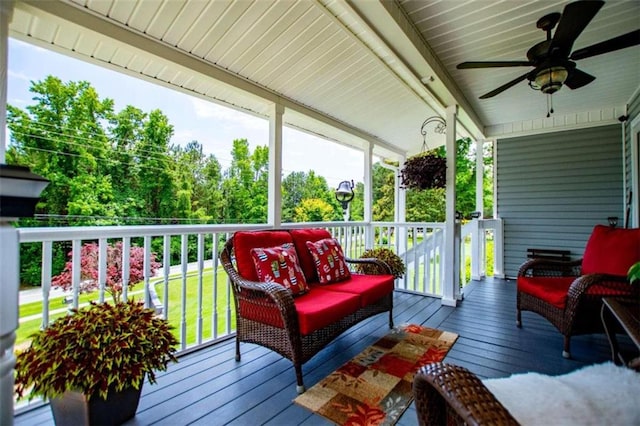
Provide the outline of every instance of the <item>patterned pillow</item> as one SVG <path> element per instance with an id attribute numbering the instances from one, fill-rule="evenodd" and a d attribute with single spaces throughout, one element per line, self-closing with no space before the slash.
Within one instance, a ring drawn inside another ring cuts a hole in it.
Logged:
<path id="1" fill-rule="evenodd" d="M 290 290 L 294 296 L 302 294 L 309 290 L 304 276 L 300 267 L 293 243 L 286 243 L 281 246 L 266 248 L 257 248 L 251 249 L 251 256 L 253 260 L 258 278 L 262 282 L 276 283 Z"/>
<path id="2" fill-rule="evenodd" d="M 343 252 L 341 247 L 337 240 L 332 238 L 327 238 L 315 242 L 307 241 L 306 244 L 314 260 L 320 284 L 326 284 L 345 280 L 350 278 L 350 273 L 345 261 Z"/>

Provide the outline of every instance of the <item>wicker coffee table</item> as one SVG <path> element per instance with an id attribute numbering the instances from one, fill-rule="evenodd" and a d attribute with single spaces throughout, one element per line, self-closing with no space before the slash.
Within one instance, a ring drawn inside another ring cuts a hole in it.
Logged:
<path id="1" fill-rule="evenodd" d="M 635 345 L 640 351 L 640 299 L 634 298 L 610 297 L 604 297 L 601 314 L 603 325 L 611 346 L 613 362 L 619 365 L 624 364 L 636 369 L 640 369 L 640 357 L 636 357 L 628 362 L 626 362 L 619 350 L 616 334 L 617 322 L 631 339 Z"/>

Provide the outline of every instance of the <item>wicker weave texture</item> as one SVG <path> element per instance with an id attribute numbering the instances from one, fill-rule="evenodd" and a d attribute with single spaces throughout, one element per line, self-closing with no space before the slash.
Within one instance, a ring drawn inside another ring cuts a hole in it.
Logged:
<path id="1" fill-rule="evenodd" d="M 448 425 L 452 424 L 481 425 L 518 425 L 517 421 L 511 415 L 475 375 L 463 367 L 437 362 L 423 367 L 415 377 L 413 387 L 419 425 Z"/>

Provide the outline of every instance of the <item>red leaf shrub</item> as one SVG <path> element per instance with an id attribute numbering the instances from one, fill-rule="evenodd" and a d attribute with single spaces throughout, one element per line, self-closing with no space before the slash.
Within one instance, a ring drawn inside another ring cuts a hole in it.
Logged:
<path id="1" fill-rule="evenodd" d="M 94 242 L 84 244 L 81 249 L 80 292 L 90 292 L 99 288 L 98 276 L 99 254 L 99 245 Z M 114 301 L 118 299 L 123 290 L 122 271 L 122 241 L 107 245 L 107 263 L 105 290 L 114 297 Z M 130 251 L 128 288 L 132 288 L 144 279 L 144 251 L 142 247 L 132 246 Z M 72 290 L 72 251 L 68 253 L 70 259 L 66 264 L 64 270 L 58 275 L 52 278 L 52 286 L 68 291 Z M 162 265 L 156 261 L 155 253 L 151 253 L 150 262 L 150 272 L 153 276 Z"/>

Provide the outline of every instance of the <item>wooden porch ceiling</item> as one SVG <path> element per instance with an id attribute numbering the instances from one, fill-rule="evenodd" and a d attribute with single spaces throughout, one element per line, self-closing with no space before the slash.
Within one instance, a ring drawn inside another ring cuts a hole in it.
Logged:
<path id="1" fill-rule="evenodd" d="M 241 344 L 242 360 L 239 364 L 234 361 L 235 348 L 233 339 L 184 356 L 165 373 L 158 375 L 158 385 L 145 385 L 137 415 L 128 425 L 151 425 L 156 424 L 179 425 L 193 424 L 212 425 L 328 425 L 327 421 L 292 403 L 295 393 L 295 377 L 291 363 L 273 352 L 254 345 Z M 474 282 L 467 289 L 465 299 L 458 308 L 443 307 L 438 299 L 396 292 L 394 310 L 395 324 L 414 323 L 458 333 L 460 337 L 444 361 L 464 366 L 483 378 L 500 377 L 531 371 L 554 375 L 569 372 L 589 364 L 609 361 L 611 356 L 605 335 L 580 336 L 572 338 L 572 361 L 561 357 L 562 337 L 553 326 L 536 314 L 523 312 L 523 329 L 515 326 L 515 282 L 489 279 L 482 282 Z M 343 364 L 386 333 L 386 315 L 378 315 L 355 326 L 343 334 L 304 366 L 305 382 L 309 387 Z M 50 408 L 46 406 L 16 417 L 15 426 L 53 425 Z M 412 405 L 399 421 L 398 426 L 413 425 L 417 423 L 415 410 Z M 625 350 L 634 348 L 627 338 L 623 342 Z"/>
<path id="2" fill-rule="evenodd" d="M 374 154 L 391 158 L 420 151 L 423 142 L 420 126 L 427 116 L 443 115 L 447 105 L 459 105 L 459 136 L 478 138 L 572 128 L 615 122 L 640 84 L 640 48 L 634 47 L 580 61 L 580 68 L 598 77 L 595 82 L 576 91 L 564 88 L 554 95 L 555 116 L 546 119 L 546 98 L 523 83 L 489 100 L 478 100 L 478 96 L 523 73 L 522 69 L 507 68 L 476 70 L 456 70 L 457 63 L 470 60 L 523 60 L 527 49 L 544 38 L 544 33 L 535 27 L 536 20 L 546 13 L 561 12 L 567 1 L 508 0 L 500 2 L 443 0 L 438 2 L 347 0 L 174 1 L 138 0 L 17 0 L 9 31 L 12 36 L 157 83 L 264 117 L 270 114 L 274 101 L 286 106 L 284 123 L 359 148 L 375 143 Z M 640 2 L 633 0 L 608 1 L 576 42 L 576 49 L 634 30 L 640 13 Z M 444 144 L 444 136 L 433 134 L 427 139 L 430 147 Z"/>

